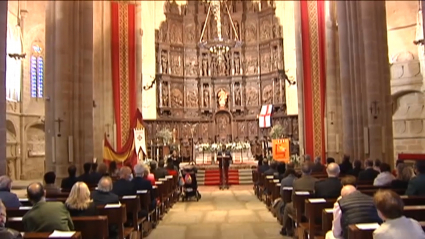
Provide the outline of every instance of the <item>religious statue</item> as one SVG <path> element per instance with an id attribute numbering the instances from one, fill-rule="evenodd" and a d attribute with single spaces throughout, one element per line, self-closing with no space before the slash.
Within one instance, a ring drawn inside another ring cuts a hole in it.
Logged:
<path id="1" fill-rule="evenodd" d="M 173 128 L 172 133 L 173 143 L 177 142 L 176 141 L 177 136 L 177 132 L 176 128 Z"/>
<path id="2" fill-rule="evenodd" d="M 239 84 L 235 84 L 235 105 L 237 106 L 241 106 L 241 90 Z"/>
<path id="3" fill-rule="evenodd" d="M 205 57 L 203 60 L 202 58 L 202 76 L 208 76 L 208 61 Z"/>
<path id="4" fill-rule="evenodd" d="M 219 58 L 219 60 L 218 64 L 219 62 L 218 69 L 219 75 L 224 76 L 226 75 L 226 67 L 225 63 L 226 64 L 224 60 L 220 60 Z"/>
<path id="5" fill-rule="evenodd" d="M 276 46 L 274 49 L 273 47 L 273 70 L 279 69 L 278 68 L 278 51 Z"/>
<path id="6" fill-rule="evenodd" d="M 162 84 L 162 100 L 163 106 L 168 107 L 169 105 L 169 99 L 168 88 L 166 84 Z"/>
<path id="7" fill-rule="evenodd" d="M 167 74 L 168 72 L 168 64 L 167 53 L 163 51 L 161 55 L 161 68 L 162 66 L 161 73 L 163 74 Z"/>
<path id="8" fill-rule="evenodd" d="M 203 105 L 205 108 L 209 108 L 209 91 L 208 89 L 204 89 L 203 94 Z"/>
<path id="9" fill-rule="evenodd" d="M 218 103 L 220 108 L 225 108 L 226 106 L 228 95 L 223 89 L 220 89 L 217 95 L 218 99 Z"/>
<path id="10" fill-rule="evenodd" d="M 240 62 L 239 55 L 235 55 L 234 63 L 235 71 L 235 75 L 239 75 L 240 73 Z"/>

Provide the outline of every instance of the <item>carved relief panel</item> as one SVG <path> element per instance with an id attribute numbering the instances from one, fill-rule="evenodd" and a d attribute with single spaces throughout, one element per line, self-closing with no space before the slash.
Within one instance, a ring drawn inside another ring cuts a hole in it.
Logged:
<path id="1" fill-rule="evenodd" d="M 199 88 L 191 86 L 193 87 L 188 87 L 186 91 L 186 107 L 189 108 L 198 108 L 199 104 L 198 93 L 198 89 Z M 192 84 L 195 86 L 197 86 L 196 82 Z"/>
<path id="2" fill-rule="evenodd" d="M 182 91 L 181 87 L 172 87 L 171 92 L 171 107 L 176 108 L 182 108 L 183 106 L 183 101 L 184 103 L 183 96 L 183 89 Z"/>
<path id="3" fill-rule="evenodd" d="M 282 28 L 276 16 L 272 2 L 264 2 L 260 12 L 258 2 L 246 1 L 227 1 L 231 18 L 222 13 L 221 30 L 224 38 L 237 36 L 243 41 L 242 46 L 231 49 L 222 55 L 215 54 L 198 44 L 204 25 L 209 26 L 205 29 L 203 40 L 209 40 L 217 36 L 217 21 L 212 17 L 206 23 L 206 15 L 208 11 L 208 5 L 199 1 L 189 1 L 180 7 L 175 2 L 167 1 L 164 6 L 166 19 L 161 24 L 156 33 L 157 84 L 159 120 L 166 121 L 178 128 L 180 132 L 179 136 L 187 139 L 192 137 L 190 128 L 197 123 L 195 137 L 201 137 L 206 143 L 210 137 L 214 142 L 219 131 L 228 126 L 228 130 L 219 137 L 227 139 L 231 138 L 248 136 L 253 137 L 268 133 L 264 130 L 259 131 L 257 117 L 261 104 L 274 104 L 283 108 L 285 101 L 285 82 L 280 79 L 278 70 L 284 69 Z M 279 111 L 278 118 L 282 124 L 286 122 L 289 131 L 292 121 L 283 121 L 286 116 L 285 111 Z M 153 131 L 159 130 L 164 126 L 161 122 L 161 126 L 151 126 Z M 219 115 L 225 111 L 227 115 Z M 221 127 L 219 122 L 226 125 Z"/>

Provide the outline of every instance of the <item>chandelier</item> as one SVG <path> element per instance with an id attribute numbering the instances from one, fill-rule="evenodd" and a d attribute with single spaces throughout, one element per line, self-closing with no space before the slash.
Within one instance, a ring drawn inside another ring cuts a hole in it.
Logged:
<path id="1" fill-rule="evenodd" d="M 213 54 L 217 55 L 220 60 L 223 55 L 233 48 L 237 48 L 243 45 L 239 38 L 238 33 L 235 28 L 226 0 L 207 0 L 206 2 L 208 5 L 208 9 L 204 25 L 201 34 L 199 42 L 199 47 L 209 50 Z M 232 29 L 233 36 L 232 38 L 230 33 L 228 37 L 224 38 L 222 32 L 222 10 L 224 10 L 223 13 L 227 15 Z M 209 38 L 205 36 L 207 26 L 209 25 L 209 21 L 212 16 L 216 23 L 216 35 Z"/>

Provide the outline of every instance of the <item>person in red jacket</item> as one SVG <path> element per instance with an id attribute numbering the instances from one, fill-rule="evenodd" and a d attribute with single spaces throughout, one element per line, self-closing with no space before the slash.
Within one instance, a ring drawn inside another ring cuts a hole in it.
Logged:
<path id="1" fill-rule="evenodd" d="M 167 169 L 169 175 L 175 176 L 178 175 L 178 172 L 173 162 L 172 158 L 168 158 L 167 161 L 166 169 Z"/>

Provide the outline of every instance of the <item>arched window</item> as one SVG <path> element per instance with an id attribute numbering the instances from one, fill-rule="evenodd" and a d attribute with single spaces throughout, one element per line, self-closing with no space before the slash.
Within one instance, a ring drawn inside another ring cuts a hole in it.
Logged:
<path id="1" fill-rule="evenodd" d="M 44 60 L 42 54 L 42 50 L 43 50 L 40 45 L 36 44 L 35 43 L 32 47 L 32 52 L 30 60 L 30 81 L 31 97 L 36 98 L 43 98 L 44 94 Z"/>

